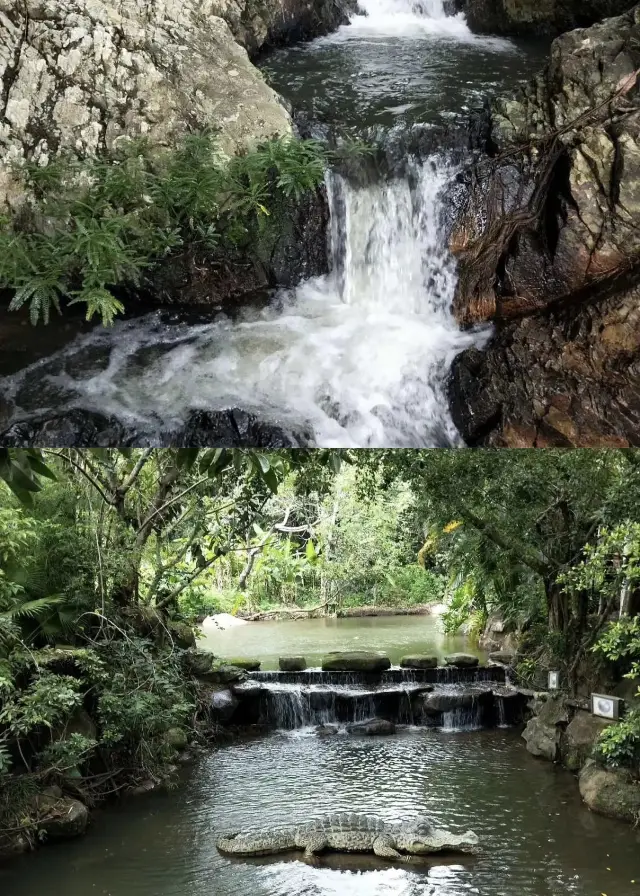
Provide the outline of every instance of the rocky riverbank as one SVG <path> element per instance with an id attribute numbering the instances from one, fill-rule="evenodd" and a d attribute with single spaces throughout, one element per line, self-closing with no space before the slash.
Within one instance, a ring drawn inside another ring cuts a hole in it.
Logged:
<path id="1" fill-rule="evenodd" d="M 478 161 L 467 174 L 467 203 L 453 230 L 450 246 L 459 259 L 459 280 L 453 309 L 464 326 L 492 321 L 497 333 L 486 351 L 468 350 L 455 361 L 450 382 L 450 397 L 455 421 L 468 444 L 502 447 L 626 447 L 640 444 L 640 314 L 638 306 L 638 266 L 640 262 L 640 113 L 638 75 L 640 68 L 640 7 L 586 29 L 570 31 L 553 41 L 549 65 L 518 95 L 494 100 L 473 128 L 481 149 Z"/>

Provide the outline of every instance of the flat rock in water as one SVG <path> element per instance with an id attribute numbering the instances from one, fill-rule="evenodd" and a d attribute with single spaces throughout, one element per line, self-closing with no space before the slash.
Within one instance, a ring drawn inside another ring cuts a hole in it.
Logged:
<path id="1" fill-rule="evenodd" d="M 497 651 L 489 654 L 489 660 L 494 663 L 502 665 L 512 665 L 514 658 L 514 654 L 510 652 L 504 651 Z"/>
<path id="2" fill-rule="evenodd" d="M 318 736 L 323 737 L 333 736 L 338 734 L 339 728 L 338 724 L 333 724 L 327 723 L 316 727 L 315 731 Z"/>
<path id="3" fill-rule="evenodd" d="M 279 657 L 279 667 L 281 671 L 290 672 L 295 672 L 307 670 L 307 663 L 305 658 L 301 656 L 293 656 L 289 657 Z"/>
<path id="4" fill-rule="evenodd" d="M 401 658 L 400 665 L 402 668 L 423 670 L 437 668 L 438 664 L 438 660 L 437 656 L 429 655 L 409 655 Z"/>
<path id="5" fill-rule="evenodd" d="M 444 656 L 445 665 L 467 668 L 479 666 L 479 661 L 478 657 L 469 654 L 461 653 L 455 653 Z"/>
<path id="6" fill-rule="evenodd" d="M 233 658 L 225 661 L 227 665 L 232 666 L 247 672 L 260 671 L 261 661 L 251 658 Z"/>
<path id="7" fill-rule="evenodd" d="M 349 652 L 333 652 L 325 656 L 322 661 L 322 671 L 380 672 L 388 670 L 392 665 L 389 657 L 373 652 L 357 651 Z"/>
<path id="8" fill-rule="evenodd" d="M 202 628 L 215 628 L 220 630 L 224 630 L 230 628 L 249 624 L 247 620 L 242 619 L 227 613 L 220 613 L 207 616 L 202 623 Z"/>

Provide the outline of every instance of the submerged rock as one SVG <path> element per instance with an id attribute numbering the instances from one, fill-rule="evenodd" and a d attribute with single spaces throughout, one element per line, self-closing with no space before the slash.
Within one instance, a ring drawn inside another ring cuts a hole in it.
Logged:
<path id="1" fill-rule="evenodd" d="M 590 760 L 583 769 L 579 778 L 580 793 L 583 800 L 590 809 L 598 814 L 632 823 L 637 822 L 640 817 L 640 783 L 628 771 L 621 769 L 603 769 Z"/>
<path id="2" fill-rule="evenodd" d="M 290 657 L 279 657 L 279 667 L 281 671 L 291 672 L 304 671 L 307 667 L 307 663 L 305 658 L 301 656 L 294 656 Z"/>
<path id="3" fill-rule="evenodd" d="M 409 655 L 401 658 L 400 665 L 402 668 L 413 669 L 433 669 L 438 667 L 438 660 L 437 656 L 429 655 Z"/>
<path id="4" fill-rule="evenodd" d="M 396 727 L 394 723 L 385 719 L 378 718 L 350 724 L 346 726 L 347 732 L 352 735 L 363 736 L 382 736 L 391 735 L 396 733 Z"/>
<path id="5" fill-rule="evenodd" d="M 339 731 L 339 726 L 336 724 L 327 723 L 322 725 L 318 725 L 315 729 L 316 734 L 320 737 L 327 737 L 336 735 Z"/>
<path id="6" fill-rule="evenodd" d="M 332 652 L 323 658 L 321 666 L 323 671 L 340 671 L 369 672 L 374 673 L 388 670 L 391 666 L 391 662 L 389 658 L 381 654 L 363 651 L 353 651 L 349 652 Z"/>
<path id="7" fill-rule="evenodd" d="M 451 246 L 459 261 L 459 280 L 454 301 L 455 316 L 465 325 L 493 321 L 497 334 L 485 352 L 471 349 L 456 358 L 449 383 L 453 418 L 467 444 L 503 447 L 623 447 L 640 444 L 640 303 L 635 268 L 640 260 L 640 123 L 637 72 L 640 67 L 640 6 L 584 30 L 571 31 L 554 40 L 549 65 L 516 95 L 498 98 L 488 110 L 481 159 L 468 174 L 468 201 L 451 235 Z"/>

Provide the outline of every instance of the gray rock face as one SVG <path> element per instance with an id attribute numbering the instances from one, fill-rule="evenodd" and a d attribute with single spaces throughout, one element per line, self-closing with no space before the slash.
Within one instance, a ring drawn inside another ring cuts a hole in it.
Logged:
<path id="1" fill-rule="evenodd" d="M 555 698 L 552 697 L 537 705 L 537 715 L 528 722 L 522 736 L 526 743 L 527 749 L 533 755 L 552 761 L 560 759 L 560 747 L 564 728 L 569 721 L 569 711 L 563 699 L 559 697 Z"/>
<path id="2" fill-rule="evenodd" d="M 632 778 L 630 774 L 623 770 L 604 769 L 597 766 L 593 761 L 589 761 L 582 770 L 579 780 L 580 792 L 583 800 L 593 812 L 632 823 L 637 822 L 640 817 L 640 783 Z"/>
<path id="3" fill-rule="evenodd" d="M 454 304 L 457 317 L 464 325 L 489 320 L 497 323 L 497 335 L 487 352 L 464 352 L 454 365 L 450 390 L 454 419 L 467 443 L 507 447 L 626 447 L 640 442 L 640 315 L 634 267 L 640 259 L 640 117 L 636 71 L 640 68 L 640 6 L 627 13 L 581 30 L 570 31 L 553 41 L 550 63 L 519 95 L 499 98 L 490 109 L 488 155 L 476 169 L 477 180 L 469 189 L 469 202 L 452 233 L 451 244 L 459 259 L 460 278 Z"/>
<path id="4" fill-rule="evenodd" d="M 27 156 L 43 164 L 62 147 L 89 155 L 113 146 L 120 136 L 148 136 L 155 144 L 170 145 L 175 136 L 193 128 L 217 127 L 223 148 L 230 153 L 262 139 L 291 132 L 291 119 L 277 96 L 250 63 L 246 50 L 237 44 L 227 23 L 217 14 L 220 4 L 212 0 L 130 0 L 125 4 L 110 0 L 0 0 L 0 206 L 20 201 L 9 166 Z"/>

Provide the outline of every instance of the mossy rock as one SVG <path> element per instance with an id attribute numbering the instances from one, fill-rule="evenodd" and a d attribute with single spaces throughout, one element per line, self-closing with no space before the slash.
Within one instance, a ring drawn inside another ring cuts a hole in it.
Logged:
<path id="1" fill-rule="evenodd" d="M 49 839 L 69 839 L 84 834 L 87 826 L 89 815 L 87 807 L 78 800 L 62 796 L 58 796 L 56 792 L 40 794 L 36 799 L 36 805 L 38 813 L 38 829 L 44 832 Z"/>
<path id="2" fill-rule="evenodd" d="M 585 804 L 593 811 L 599 814 L 631 823 L 636 823 L 640 818 L 640 783 L 632 777 L 630 773 L 624 770 L 603 768 L 597 765 L 593 760 L 589 760 L 584 767 L 579 778 L 580 793 Z"/>
<path id="3" fill-rule="evenodd" d="M 453 653 L 455 654 L 446 655 L 444 658 L 446 665 L 464 668 L 471 668 L 479 665 L 479 661 L 478 657 L 469 654 L 461 653 Z"/>
<path id="4" fill-rule="evenodd" d="M 572 771 L 579 771 L 586 763 L 591 756 L 593 748 L 600 735 L 611 723 L 604 719 L 594 716 L 588 712 L 579 710 L 568 725 L 561 744 L 561 752 L 563 764 Z"/>
<path id="5" fill-rule="evenodd" d="M 400 667 L 407 669 L 416 669 L 421 670 L 438 668 L 438 660 L 437 656 L 429 655 L 409 655 L 401 658 L 400 663 Z"/>
<path id="6" fill-rule="evenodd" d="M 213 653 L 204 650 L 196 649 L 188 652 L 183 655 L 183 666 L 192 676 L 208 679 L 217 660 Z"/>
<path id="7" fill-rule="evenodd" d="M 246 671 L 236 665 L 232 665 L 226 662 L 217 661 L 214 665 L 210 673 L 206 676 L 206 680 L 214 683 L 227 685 L 237 682 L 243 682 L 246 678 Z"/>
<path id="8" fill-rule="evenodd" d="M 188 738 L 186 733 L 183 729 L 176 727 L 172 727 L 165 732 L 165 739 L 166 743 L 173 748 L 180 751 L 186 749 L 188 742 Z"/>
<path id="9" fill-rule="evenodd" d="M 301 656 L 293 656 L 289 657 L 279 657 L 279 667 L 281 671 L 288 672 L 297 672 L 306 670 L 307 666 L 307 663 L 305 658 Z"/>
<path id="10" fill-rule="evenodd" d="M 224 661 L 228 666 L 233 666 L 248 672 L 260 671 L 261 661 L 250 658 L 231 658 Z"/>
<path id="11" fill-rule="evenodd" d="M 185 649 L 195 647 L 196 643 L 196 635 L 193 627 L 185 623 L 177 622 L 169 622 L 168 629 L 172 638 L 178 647 Z"/>
<path id="12" fill-rule="evenodd" d="M 391 661 L 387 656 L 373 652 L 361 651 L 353 651 L 349 652 L 332 652 L 323 658 L 321 667 L 323 671 L 348 672 L 366 672 L 373 673 L 386 671 L 391 667 Z"/>

